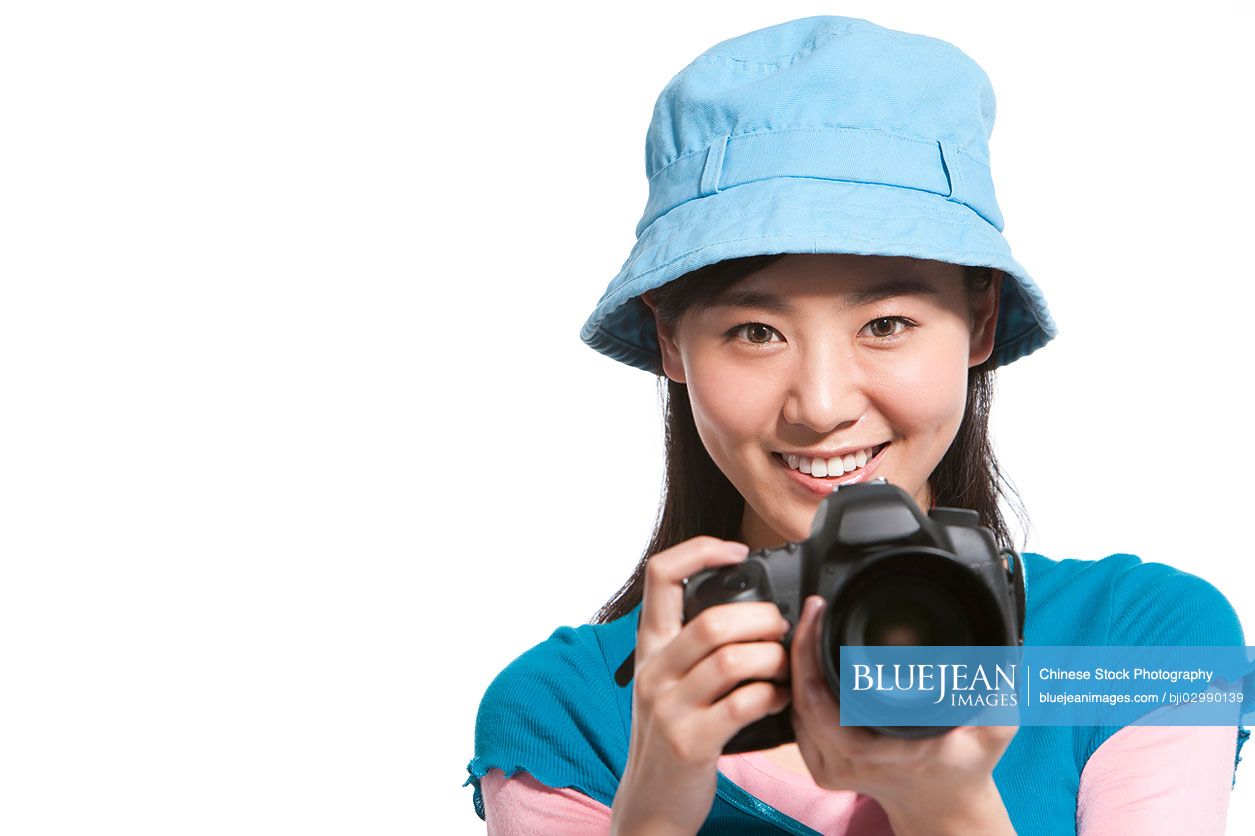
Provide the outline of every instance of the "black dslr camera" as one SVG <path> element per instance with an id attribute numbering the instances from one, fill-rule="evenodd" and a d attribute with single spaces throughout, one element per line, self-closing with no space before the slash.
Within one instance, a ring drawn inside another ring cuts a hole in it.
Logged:
<path id="1" fill-rule="evenodd" d="M 998 546 L 991 531 L 979 525 L 979 514 L 973 510 L 937 507 L 926 516 L 906 492 L 881 478 L 838 488 L 820 504 L 808 539 L 754 552 L 741 563 L 704 570 L 685 580 L 683 617 L 686 623 L 711 606 L 742 601 L 773 601 L 791 625 L 782 642 L 789 649 L 804 599 L 814 593 L 826 599 L 819 638 L 820 661 L 833 695 L 840 701 L 840 647 L 873 645 L 1022 646 L 1025 605 L 1022 567 L 1018 553 Z M 771 748 L 796 740 L 787 709 L 746 726 L 723 747 L 726 754 Z M 898 737 L 920 737 L 942 734 L 952 726 L 875 726 L 869 730 Z"/>

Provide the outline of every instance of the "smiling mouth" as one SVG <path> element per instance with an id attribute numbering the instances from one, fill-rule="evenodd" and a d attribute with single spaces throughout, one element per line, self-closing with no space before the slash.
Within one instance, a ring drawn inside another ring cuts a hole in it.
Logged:
<path id="1" fill-rule="evenodd" d="M 808 479 L 812 479 L 819 483 L 844 481 L 858 476 L 865 468 L 877 461 L 885 449 L 889 446 L 891 442 L 886 442 L 874 447 L 872 456 L 862 466 L 856 466 L 853 470 L 845 471 L 839 474 L 817 477 L 795 468 L 790 467 L 786 459 L 781 453 L 772 451 L 771 455 L 781 466 Z"/>

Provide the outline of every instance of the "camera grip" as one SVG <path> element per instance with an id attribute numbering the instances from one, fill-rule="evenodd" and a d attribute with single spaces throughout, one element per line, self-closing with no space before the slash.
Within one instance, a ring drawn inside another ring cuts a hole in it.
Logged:
<path id="1" fill-rule="evenodd" d="M 683 616 L 685 624 L 693 620 L 704 610 L 714 606 L 731 603 L 762 601 L 774 601 L 764 566 L 760 560 L 749 560 L 741 563 L 705 569 L 686 579 Z M 725 755 L 774 748 L 795 739 L 787 707 L 783 712 L 766 716 L 745 726 L 726 743 L 722 750 Z M 737 684 L 736 688 L 760 680 L 745 680 Z"/>

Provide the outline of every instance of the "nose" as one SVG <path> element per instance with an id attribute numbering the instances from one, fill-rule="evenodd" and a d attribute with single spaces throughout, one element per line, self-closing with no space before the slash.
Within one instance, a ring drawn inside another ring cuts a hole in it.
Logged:
<path id="1" fill-rule="evenodd" d="M 868 403 L 864 373 L 847 353 L 839 347 L 830 344 L 813 346 L 797 354 L 797 360 L 787 372 L 788 382 L 782 417 L 789 423 L 806 425 L 816 433 L 825 436 L 842 427 L 856 422 L 865 413 Z"/>

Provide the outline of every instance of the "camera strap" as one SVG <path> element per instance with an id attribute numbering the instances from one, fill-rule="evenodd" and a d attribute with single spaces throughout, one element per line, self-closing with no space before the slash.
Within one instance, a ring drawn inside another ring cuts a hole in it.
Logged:
<path id="1" fill-rule="evenodd" d="M 633 649 L 616 671 L 614 678 L 616 683 L 621 687 L 625 687 L 631 680 L 634 674 L 634 655 L 635 651 Z"/>
<path id="2" fill-rule="evenodd" d="M 1017 637 L 1020 643 L 1023 643 L 1026 614 L 1026 585 L 1023 561 L 1018 552 L 1008 548 L 1004 548 L 999 551 L 1005 558 L 1007 562 L 1007 570 L 1012 586 L 1017 612 Z"/>

